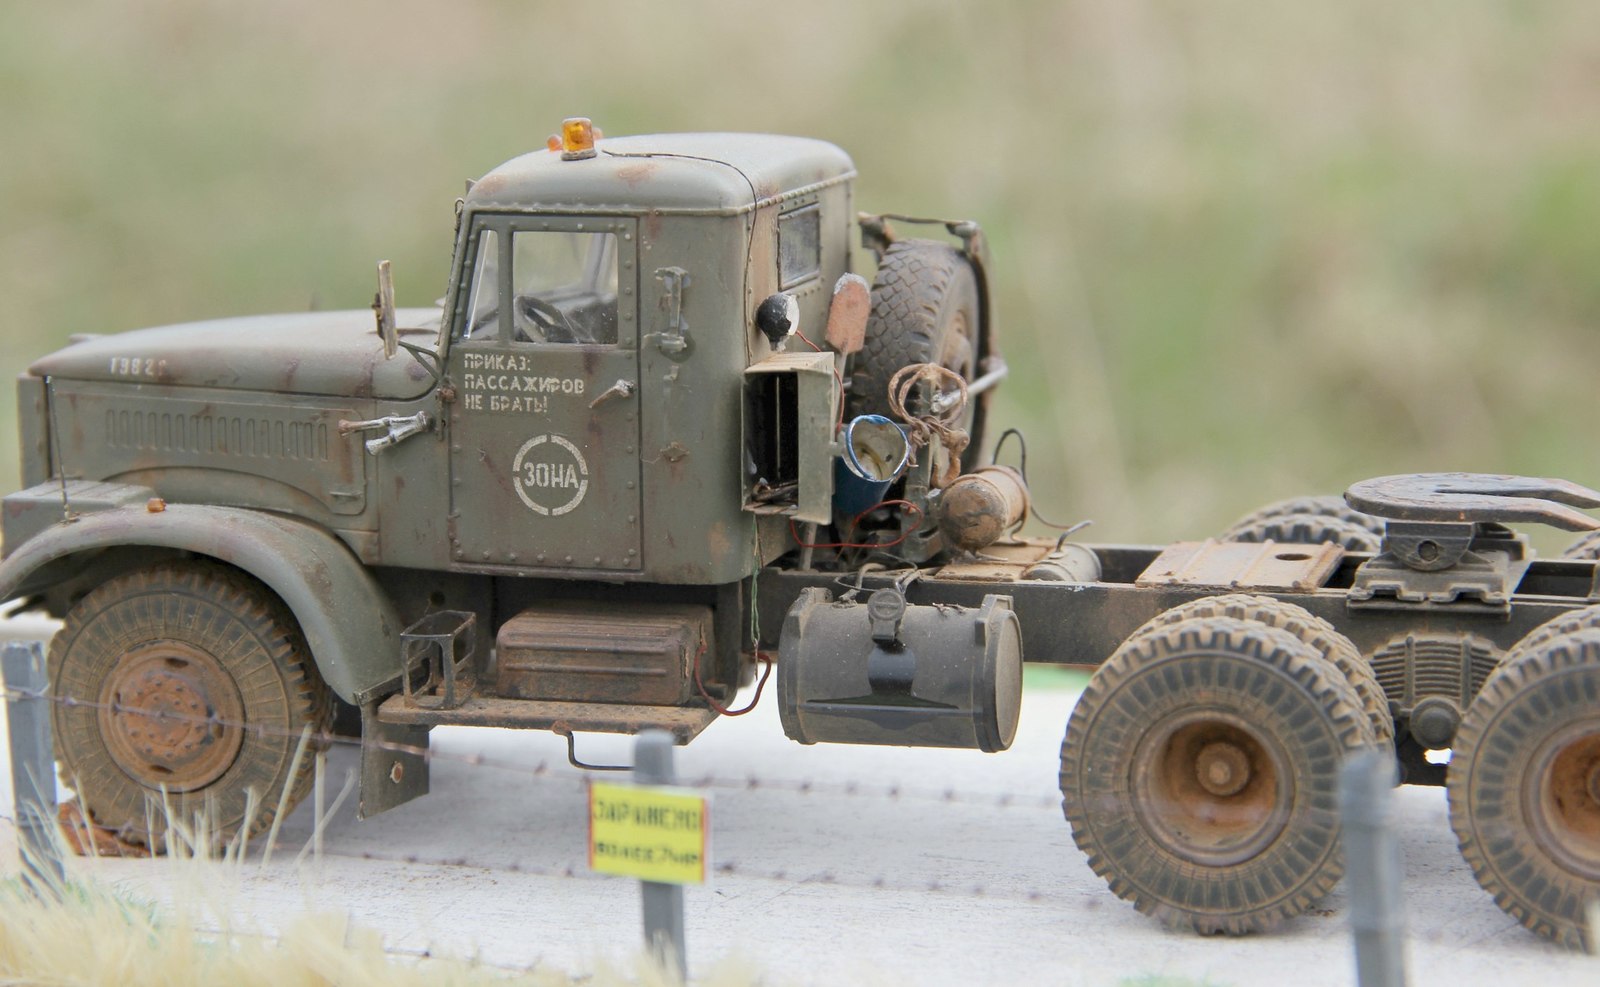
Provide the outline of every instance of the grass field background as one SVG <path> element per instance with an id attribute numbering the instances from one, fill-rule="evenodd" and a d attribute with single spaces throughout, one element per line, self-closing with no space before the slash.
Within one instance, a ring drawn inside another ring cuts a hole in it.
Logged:
<path id="1" fill-rule="evenodd" d="M 441 294 L 461 181 L 540 144 L 565 115 L 590 115 L 609 133 L 717 129 L 791 132 L 832 139 L 856 158 L 861 208 L 979 219 L 992 234 L 999 319 L 1012 369 L 999 417 L 1027 430 L 1036 501 L 1058 519 L 1095 519 L 1098 540 L 1151 540 L 1210 533 L 1258 503 L 1393 471 L 1463 469 L 1554 474 L 1600 485 L 1592 438 L 1600 396 L 1600 7 L 1592 3 L 1356 0 L 1314 4 L 1132 0 L 755 4 L 731 0 L 620 4 L 287 0 L 241 4 L 0 1 L 0 298 L 4 313 L 0 370 L 11 376 L 74 333 L 274 310 L 365 306 L 377 258 L 394 259 L 401 304 L 422 304 Z M 0 487 L 16 486 L 15 427 L 10 399 L 0 403 Z"/>

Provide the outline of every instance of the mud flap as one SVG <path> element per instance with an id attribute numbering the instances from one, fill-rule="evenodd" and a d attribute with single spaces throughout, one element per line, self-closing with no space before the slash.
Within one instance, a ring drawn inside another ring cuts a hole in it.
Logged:
<path id="1" fill-rule="evenodd" d="M 378 717 L 378 701 L 370 701 L 361 706 L 362 745 L 360 785 L 357 816 L 365 820 L 429 792 L 428 726 L 382 723 Z"/>

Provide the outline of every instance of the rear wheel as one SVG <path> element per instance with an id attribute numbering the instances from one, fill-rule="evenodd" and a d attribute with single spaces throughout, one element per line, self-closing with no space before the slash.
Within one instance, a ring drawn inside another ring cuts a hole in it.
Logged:
<path id="1" fill-rule="evenodd" d="M 1536 648 L 1523 650 L 1493 674 L 1468 709 L 1455 739 L 1448 779 L 1450 818 L 1464 856 L 1478 881 L 1502 909 L 1531 930 L 1573 948 L 1596 948 L 1594 934 L 1588 928 L 1587 909 L 1600 899 L 1600 629 L 1590 628 L 1551 638 Z"/>
<path id="2" fill-rule="evenodd" d="M 1195 600 L 1163 612 L 1135 631 L 1135 636 L 1166 627 L 1191 618 L 1224 617 L 1253 621 L 1286 631 L 1314 648 L 1335 666 L 1354 690 L 1370 722 L 1376 742 L 1392 750 L 1394 741 L 1394 721 L 1389 709 L 1388 700 L 1371 667 L 1352 642 L 1329 623 L 1301 607 L 1269 597 L 1245 594 L 1229 594 Z"/>
<path id="3" fill-rule="evenodd" d="M 1272 541 L 1297 544 L 1333 543 L 1350 551 L 1375 552 L 1380 550 L 1384 527 L 1382 520 L 1350 508 L 1340 496 L 1318 495 L 1284 500 L 1267 505 L 1245 516 L 1219 536 L 1220 540 L 1252 542 Z"/>
<path id="4" fill-rule="evenodd" d="M 1503 656 L 1495 670 L 1495 674 L 1519 660 L 1525 655 L 1543 650 L 1554 640 L 1578 631 L 1600 627 L 1600 605 L 1593 605 L 1560 614 L 1540 625 L 1523 637 Z"/>
<path id="5" fill-rule="evenodd" d="M 851 415 L 874 413 L 892 417 L 888 394 L 890 380 L 904 366 L 923 363 L 936 364 L 970 382 L 975 378 L 982 355 L 979 295 L 976 275 L 968 259 L 955 247 L 935 241 L 910 239 L 893 242 L 882 255 L 871 292 L 871 306 L 864 344 L 852 363 Z M 986 395 L 970 398 L 958 425 L 968 433 L 970 454 L 962 457 L 970 465 L 981 449 Z"/>
<path id="6" fill-rule="evenodd" d="M 104 583 L 71 609 L 50 649 L 51 688 L 57 698 L 52 722 L 63 778 L 77 792 L 87 819 L 130 843 L 159 846 L 164 828 L 163 799 L 181 821 L 203 813 L 214 840 L 222 841 L 245 825 L 256 831 L 270 824 L 285 786 L 291 784 L 287 806 L 295 805 L 308 791 L 312 772 L 291 762 L 303 728 L 322 733 L 331 723 L 332 699 L 313 666 L 292 614 L 263 585 L 233 569 L 206 563 L 176 563 L 128 573 Z"/>
<path id="7" fill-rule="evenodd" d="M 1591 531 L 1578 538 L 1563 551 L 1561 557 L 1565 559 L 1586 560 L 1600 559 L 1600 531 Z"/>
<path id="8" fill-rule="evenodd" d="M 1346 751 L 1373 744 L 1371 728 L 1353 691 L 1330 662 L 1291 633 L 1248 620 L 1193 618 L 1131 638 L 1098 670 L 1072 713 L 1062 748 L 1060 782 L 1074 839 L 1115 893 L 1167 924 L 1207 933 L 1242 933 L 1265 929 L 1303 911 L 1329 891 L 1341 875 L 1336 777 Z"/>

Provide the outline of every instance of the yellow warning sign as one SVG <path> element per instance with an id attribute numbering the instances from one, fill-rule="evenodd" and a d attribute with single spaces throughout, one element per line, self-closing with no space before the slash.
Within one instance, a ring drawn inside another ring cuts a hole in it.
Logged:
<path id="1" fill-rule="evenodd" d="M 705 795 L 669 787 L 630 786 L 593 782 L 589 788 L 589 861 L 591 870 L 661 883 L 682 884 L 704 884 L 709 844 L 709 800 Z"/>

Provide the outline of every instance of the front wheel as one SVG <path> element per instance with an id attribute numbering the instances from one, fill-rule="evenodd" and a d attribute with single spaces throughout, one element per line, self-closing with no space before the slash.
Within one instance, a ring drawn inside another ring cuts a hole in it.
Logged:
<path id="1" fill-rule="evenodd" d="M 319 735 L 331 725 L 332 698 L 313 665 L 293 616 L 264 586 L 239 571 L 208 563 L 173 563 L 120 575 L 101 585 L 70 610 L 52 645 L 49 659 L 57 753 L 65 782 L 77 792 L 87 819 L 125 841 L 158 848 L 164 828 L 163 803 L 182 821 L 203 813 L 214 840 L 223 841 L 245 826 L 256 832 L 270 824 L 287 785 L 289 808 L 308 792 L 312 772 L 293 763 L 293 753 L 306 726 Z"/>

